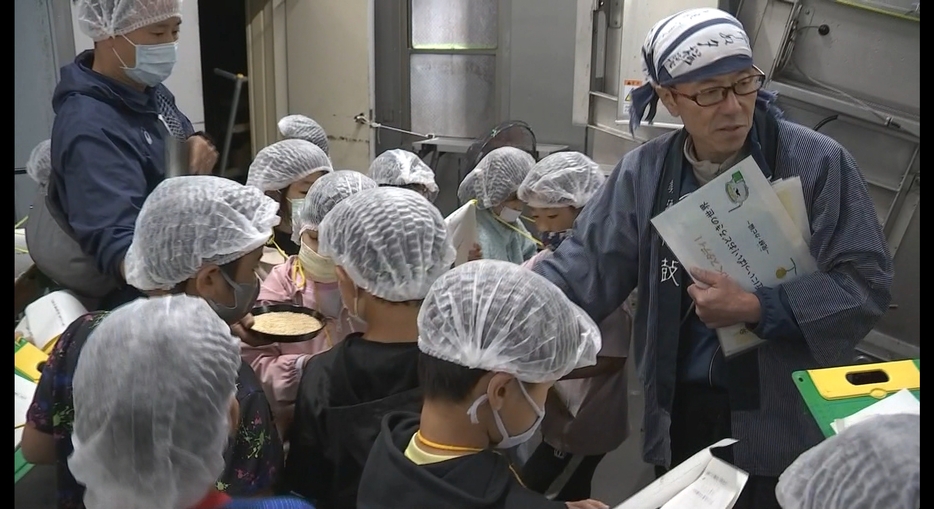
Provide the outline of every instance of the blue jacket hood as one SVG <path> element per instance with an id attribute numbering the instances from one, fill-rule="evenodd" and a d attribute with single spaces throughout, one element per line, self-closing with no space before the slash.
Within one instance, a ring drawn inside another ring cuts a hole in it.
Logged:
<path id="1" fill-rule="evenodd" d="M 58 114 L 62 106 L 67 99 L 75 95 L 84 95 L 104 102 L 116 108 L 127 108 L 139 113 L 157 113 L 157 109 L 152 88 L 140 91 L 96 72 L 92 70 L 94 54 L 93 50 L 86 50 L 77 56 L 73 62 L 61 68 L 60 73 L 60 80 L 54 92 L 52 100 L 53 111 Z M 160 92 L 174 98 L 168 90 L 162 85 L 158 85 Z"/>

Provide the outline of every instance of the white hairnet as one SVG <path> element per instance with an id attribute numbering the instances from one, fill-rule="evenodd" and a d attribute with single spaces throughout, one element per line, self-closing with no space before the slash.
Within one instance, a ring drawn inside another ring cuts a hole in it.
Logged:
<path id="1" fill-rule="evenodd" d="M 326 153 L 320 148 L 311 142 L 300 139 L 287 139 L 272 144 L 259 151 L 249 168 L 246 185 L 256 187 L 264 191 L 276 191 L 284 189 L 290 185 L 316 172 L 332 172 L 332 164 Z"/>
<path id="2" fill-rule="evenodd" d="M 469 368 L 508 373 L 525 382 L 534 383 L 556 381 L 577 368 L 594 365 L 602 343 L 599 328 L 581 309 L 572 304 L 558 288 L 541 276 L 512 263 L 493 260 L 479 260 L 458 266 L 441 276 L 432 286 L 418 314 L 419 348 L 425 354 Z"/>
<path id="3" fill-rule="evenodd" d="M 429 200 L 436 198 L 439 191 L 433 170 L 414 153 L 400 149 L 395 149 L 384 152 L 374 159 L 369 168 L 369 175 L 378 184 L 398 187 L 416 184 L 424 186 L 429 192 Z"/>
<path id="4" fill-rule="evenodd" d="M 374 189 L 378 187 L 375 181 L 360 172 L 349 170 L 340 170 L 324 175 L 309 188 L 304 200 L 300 216 L 301 223 L 294 231 L 301 233 L 306 230 L 316 230 L 325 216 L 337 204 L 349 196 L 365 189 Z"/>
<path id="5" fill-rule="evenodd" d="M 67 462 L 76 480 L 86 486 L 85 506 L 96 509 L 174 509 L 192 507 L 206 495 L 224 469 L 224 452 L 230 432 L 229 415 L 236 389 L 237 375 L 240 364 L 239 343 L 231 334 L 230 329 L 203 299 L 182 294 L 137 300 L 113 311 L 93 331 L 79 358 L 73 381 L 74 419 L 73 440 L 76 449 Z"/>
<path id="6" fill-rule="evenodd" d="M 556 208 L 568 206 L 580 209 L 585 205 L 601 186 L 606 178 L 599 165 L 581 152 L 559 152 L 545 157 L 533 166 L 520 186 L 518 192 L 518 198 L 533 208 Z"/>
<path id="7" fill-rule="evenodd" d="M 321 148 L 327 155 L 329 152 L 329 144 L 326 133 L 322 127 L 314 120 L 306 116 L 294 114 L 296 115 L 288 115 L 280 119 L 277 126 L 280 133 L 285 139 L 302 139 L 310 142 Z"/>
<path id="8" fill-rule="evenodd" d="M 74 10 L 81 31 L 95 42 L 107 39 L 116 36 L 124 35 L 137 29 L 175 17 L 181 18 L 181 12 L 182 0 L 74 0 Z"/>
<path id="9" fill-rule="evenodd" d="M 145 201 L 137 218 L 133 240 L 124 260 L 127 283 L 142 291 L 161 289 L 168 290 L 195 275 L 204 264 L 222 265 L 234 261 L 265 244 L 272 234 L 272 228 L 279 223 L 278 210 L 280 205 L 261 191 L 218 176 L 182 176 L 168 178 L 158 185 Z"/>
<path id="10" fill-rule="evenodd" d="M 920 414 L 896 414 L 877 416 L 842 431 L 803 453 L 781 474 L 776 489 L 777 500 L 784 509 L 920 509 Z"/>
<path id="11" fill-rule="evenodd" d="M 372 295 L 391 302 L 402 302 L 423 299 L 432 283 L 453 265 L 456 254 L 445 222 L 437 208 L 417 192 L 396 187 L 380 187 L 359 192 L 338 203 L 325 217 L 319 227 L 319 251 L 345 270 L 356 285 Z"/>
<path id="12" fill-rule="evenodd" d="M 529 171 L 535 163 L 535 159 L 528 153 L 520 149 L 512 147 L 500 147 L 487 154 L 465 178 L 460 185 L 458 191 L 458 197 L 463 203 L 476 198 L 478 208 L 485 209 L 496 207 L 508 199 L 512 194 L 516 192 Z"/>
<path id="13" fill-rule="evenodd" d="M 42 189 L 46 186 L 50 177 L 52 168 L 51 157 L 51 140 L 44 140 L 37 145 L 31 152 L 26 165 L 26 172 Z"/>

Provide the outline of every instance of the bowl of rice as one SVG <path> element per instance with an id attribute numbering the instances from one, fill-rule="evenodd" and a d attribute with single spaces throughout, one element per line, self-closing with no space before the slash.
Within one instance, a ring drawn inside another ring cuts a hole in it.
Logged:
<path id="1" fill-rule="evenodd" d="M 306 341 L 312 339 L 324 329 L 327 319 L 323 314 L 315 310 L 288 303 L 281 303 L 255 307 L 252 311 L 254 322 L 252 330 L 269 341 L 283 343 L 294 343 Z"/>

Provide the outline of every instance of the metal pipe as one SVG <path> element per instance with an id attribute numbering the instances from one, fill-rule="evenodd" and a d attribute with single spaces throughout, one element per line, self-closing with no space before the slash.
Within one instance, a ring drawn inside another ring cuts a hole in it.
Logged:
<path id="1" fill-rule="evenodd" d="M 234 81 L 234 89 L 231 107 L 224 139 L 220 161 L 220 171 L 222 176 L 226 175 L 231 142 L 236 119 L 236 115 L 238 107 L 243 83 L 248 81 L 248 78 L 242 74 L 234 74 L 215 67 L 214 73 L 221 77 Z"/>
<path id="2" fill-rule="evenodd" d="M 909 162 L 907 168 L 903 174 L 894 198 L 890 205 L 889 209 L 883 222 L 883 231 L 887 239 L 894 225 L 893 219 L 897 214 L 903 204 L 909 188 L 914 181 L 914 174 L 912 170 L 920 151 L 920 142 L 915 147 Z"/>

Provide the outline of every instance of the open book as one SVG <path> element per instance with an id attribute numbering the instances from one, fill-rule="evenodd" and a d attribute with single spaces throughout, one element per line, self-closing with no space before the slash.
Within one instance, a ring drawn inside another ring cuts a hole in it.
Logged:
<path id="1" fill-rule="evenodd" d="M 752 292 L 761 287 L 771 287 L 817 271 L 817 265 L 809 250 L 810 231 L 800 179 L 796 178 L 777 181 L 774 189 L 751 156 L 747 158 L 652 219 L 652 223 L 685 270 L 694 267 L 717 271 L 728 275 L 747 291 Z M 743 325 L 737 325 L 717 330 L 724 356 L 730 357 L 759 345 L 763 342 Z"/>

